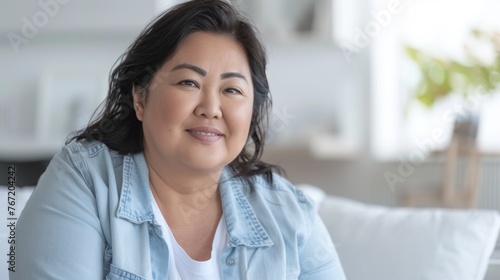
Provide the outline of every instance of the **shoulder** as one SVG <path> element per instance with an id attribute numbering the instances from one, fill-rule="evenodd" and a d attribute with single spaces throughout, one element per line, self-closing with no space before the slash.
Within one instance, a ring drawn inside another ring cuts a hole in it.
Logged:
<path id="1" fill-rule="evenodd" d="M 312 222 L 317 214 L 313 203 L 311 199 L 307 197 L 304 193 L 285 178 L 277 174 L 273 174 L 273 178 L 272 183 L 267 182 L 264 176 L 257 176 L 254 178 L 254 190 L 248 193 L 251 203 L 254 203 L 253 207 L 262 207 L 268 210 L 267 215 L 271 215 L 283 228 L 295 228 L 304 235 L 308 235 L 312 226 Z M 251 197 L 258 197 L 256 199 Z"/>
<path id="2" fill-rule="evenodd" d="M 301 208 L 306 211 L 313 210 L 313 202 L 299 189 L 288 180 L 282 176 L 277 174 L 273 173 L 272 179 L 272 183 L 270 183 L 266 180 L 264 176 L 255 176 L 253 179 L 254 183 L 255 191 L 264 195 L 272 197 L 281 197 L 284 199 L 288 200 L 288 202 Z"/>
<path id="3" fill-rule="evenodd" d="M 76 141 L 72 141 L 63 147 L 61 153 L 68 154 L 75 158 L 79 158 L 81 157 L 92 158 L 103 154 L 116 155 L 117 157 L 118 153 L 110 149 L 102 142 L 93 140 L 92 141 L 86 140 L 80 140 Z"/>
<path id="4" fill-rule="evenodd" d="M 122 160 L 124 156 L 115 151 L 108 148 L 103 142 L 97 141 L 81 140 L 73 141 L 64 146 L 60 152 L 56 154 L 54 158 L 69 158 L 75 163 L 79 165 L 86 161 L 98 161 L 104 158 L 110 158 L 115 163 L 120 160 Z"/>
<path id="5" fill-rule="evenodd" d="M 104 143 L 97 141 L 80 140 L 78 141 L 73 141 L 64 146 L 61 151 L 54 156 L 51 162 L 56 168 L 64 171 L 71 170 L 79 174 L 89 184 L 93 177 L 101 173 L 107 173 L 110 169 L 114 169 L 118 166 L 122 165 L 124 156 L 108 148 Z"/>

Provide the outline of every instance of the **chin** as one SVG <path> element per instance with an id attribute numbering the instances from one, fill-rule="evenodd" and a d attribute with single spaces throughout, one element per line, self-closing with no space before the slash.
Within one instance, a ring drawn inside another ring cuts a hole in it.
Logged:
<path id="1" fill-rule="evenodd" d="M 188 164 L 187 165 L 193 170 L 203 172 L 214 172 L 221 171 L 229 162 L 227 163 L 223 162 L 222 164 L 220 161 L 214 162 L 216 161 L 205 161 L 201 160 L 203 161 L 192 161 Z"/>

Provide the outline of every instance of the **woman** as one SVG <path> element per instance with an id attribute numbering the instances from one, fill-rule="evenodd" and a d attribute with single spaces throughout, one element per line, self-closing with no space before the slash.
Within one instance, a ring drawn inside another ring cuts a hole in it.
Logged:
<path id="1" fill-rule="evenodd" d="M 266 62 L 264 49 L 251 26 L 227 3 L 217 0 L 198 0 L 181 4 L 160 16 L 145 29 L 127 51 L 111 75 L 109 92 L 104 110 L 95 122 L 75 136 L 51 162 L 19 219 L 17 237 L 17 269 L 10 275 L 11 279 L 313 279 L 345 279 L 337 254 L 325 228 L 308 200 L 286 180 L 272 172 L 276 167 L 260 161 L 265 137 L 265 124 L 270 104 L 269 88 L 265 72 Z"/>

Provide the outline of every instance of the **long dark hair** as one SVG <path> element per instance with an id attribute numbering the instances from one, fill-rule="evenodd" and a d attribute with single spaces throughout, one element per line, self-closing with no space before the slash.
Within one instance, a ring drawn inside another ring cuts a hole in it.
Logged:
<path id="1" fill-rule="evenodd" d="M 241 44 L 245 50 L 250 66 L 254 91 L 254 101 L 249 136 L 246 145 L 237 157 L 229 165 L 234 174 L 241 177 L 252 186 L 251 176 L 259 174 L 263 174 L 268 182 L 272 184 L 272 172 L 284 173 L 280 167 L 262 162 L 261 158 L 263 151 L 271 103 L 268 80 L 266 74 L 266 52 L 254 27 L 230 4 L 220 0 L 194 0 L 177 5 L 160 15 L 145 28 L 124 54 L 120 57 L 110 75 L 109 91 L 103 108 L 95 120 L 69 140 L 97 140 L 103 142 L 111 149 L 123 154 L 143 152 L 143 132 L 142 123 L 137 119 L 133 105 L 132 91 L 133 87 L 145 89 L 146 94 L 153 76 L 164 63 L 173 56 L 180 43 L 191 33 L 200 31 L 226 35 L 232 38 Z"/>

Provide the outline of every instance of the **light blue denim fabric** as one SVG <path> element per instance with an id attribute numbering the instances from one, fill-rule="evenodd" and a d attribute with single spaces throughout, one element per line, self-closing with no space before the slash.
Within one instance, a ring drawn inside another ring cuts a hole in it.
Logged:
<path id="1" fill-rule="evenodd" d="M 55 156 L 40 180 L 18 221 L 16 236 L 16 272 L 10 272 L 10 280 L 45 279 L 78 280 L 107 279 L 167 279 L 168 250 L 159 225 L 155 221 L 151 204 L 152 197 L 148 182 L 148 171 L 143 154 L 120 155 L 98 142 L 79 141 L 71 143 Z M 345 276 L 333 244 L 322 222 L 313 209 L 312 203 L 298 190 L 282 177 L 275 174 L 273 186 L 268 185 L 262 177 L 254 177 L 255 188 L 252 192 L 245 183 L 232 177 L 230 171 L 225 168 L 219 186 L 223 207 L 223 213 L 227 226 L 228 242 L 222 254 L 220 267 L 222 279 L 234 280 L 241 279 L 273 280 L 284 279 L 344 280 Z"/>

